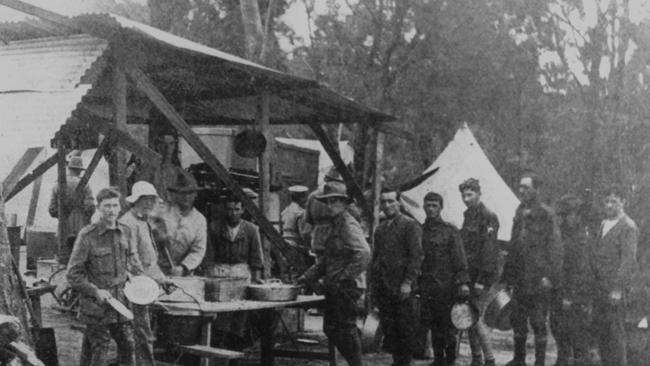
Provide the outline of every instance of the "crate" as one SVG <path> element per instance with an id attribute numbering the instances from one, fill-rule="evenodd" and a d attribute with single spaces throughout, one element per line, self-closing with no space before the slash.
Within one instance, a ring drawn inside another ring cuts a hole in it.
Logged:
<path id="1" fill-rule="evenodd" d="M 213 277 L 211 278 L 206 278 L 205 285 L 205 301 L 212 302 L 225 302 L 245 299 L 246 291 L 248 284 L 248 279 L 244 277 Z"/>

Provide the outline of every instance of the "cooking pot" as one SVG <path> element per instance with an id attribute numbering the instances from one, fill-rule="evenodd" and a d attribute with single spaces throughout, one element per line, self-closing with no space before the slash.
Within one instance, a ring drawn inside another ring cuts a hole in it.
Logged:
<path id="1" fill-rule="evenodd" d="M 487 306 L 484 317 L 485 323 L 490 327 L 505 331 L 512 329 L 510 321 L 510 315 L 512 310 L 511 295 L 507 289 L 501 289 L 496 292 L 493 300 Z"/>
<path id="2" fill-rule="evenodd" d="M 466 330 L 470 328 L 475 325 L 478 320 L 479 316 L 479 310 L 475 305 L 468 301 L 464 301 L 462 302 L 458 302 L 453 305 L 451 311 L 451 319 L 452 323 L 456 329 L 461 330 Z"/>
<path id="3" fill-rule="evenodd" d="M 296 300 L 301 286 L 286 284 L 277 279 L 271 279 L 262 284 L 252 284 L 248 285 L 249 292 L 249 296 L 252 300 L 265 301 L 291 301 Z"/>
<path id="4" fill-rule="evenodd" d="M 246 158 L 255 158 L 261 155 L 265 150 L 267 143 L 266 139 L 263 134 L 255 130 L 248 129 L 241 132 L 236 135 L 234 141 L 234 150 L 239 155 Z"/>

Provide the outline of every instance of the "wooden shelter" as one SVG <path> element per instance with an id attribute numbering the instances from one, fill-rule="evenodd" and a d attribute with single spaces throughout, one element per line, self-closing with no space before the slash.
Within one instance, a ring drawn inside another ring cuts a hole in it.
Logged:
<path id="1" fill-rule="evenodd" d="M 85 184 L 105 151 L 119 147 L 110 166 L 117 183 L 124 189 L 126 184 L 120 177 L 125 168 L 125 150 L 153 165 L 160 164 L 160 155 L 139 141 L 127 131 L 126 125 L 132 123 L 148 123 L 153 130 L 163 117 L 243 203 L 244 207 L 259 225 L 260 229 L 277 248 L 284 248 L 284 243 L 278 232 L 232 178 L 222 163 L 192 130 L 192 125 L 246 125 L 263 126 L 285 124 L 307 124 L 318 138 L 347 183 L 350 192 L 355 198 L 363 199 L 362 191 L 337 154 L 337 150 L 322 128 L 324 124 L 364 123 L 382 132 L 395 133 L 400 131 L 386 123 L 393 121 L 393 117 L 345 98 L 313 80 L 296 77 L 205 46 L 140 23 L 110 14 L 86 14 L 70 18 L 15 0 L 0 0 L 0 4 L 40 18 L 46 22 L 52 35 L 76 40 L 81 44 L 95 44 L 101 52 L 84 73 L 82 80 L 92 85 L 71 113 L 52 141 L 60 151 L 10 188 L 4 198 L 8 199 L 35 179 L 40 173 L 55 165 L 59 165 L 58 184 L 65 184 L 65 156 L 73 141 L 81 135 L 101 134 L 103 137 L 79 187 Z M 268 180 L 262 171 L 259 176 Z"/>

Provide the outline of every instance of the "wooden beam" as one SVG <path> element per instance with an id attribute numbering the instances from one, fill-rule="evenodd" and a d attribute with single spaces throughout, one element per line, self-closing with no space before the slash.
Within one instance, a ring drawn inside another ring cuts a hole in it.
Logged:
<path id="1" fill-rule="evenodd" d="M 62 140 L 62 134 L 59 132 L 55 138 L 58 151 L 57 156 L 57 184 L 58 188 L 57 193 L 58 203 L 57 201 L 58 211 L 57 217 L 58 221 L 57 231 L 58 243 L 57 251 L 59 263 L 63 263 L 60 261 L 66 261 L 68 256 L 66 253 L 67 225 L 67 221 L 68 213 L 65 209 L 68 197 L 67 196 L 67 178 L 66 159 L 67 151 Z"/>
<path id="2" fill-rule="evenodd" d="M 125 73 L 118 64 L 118 52 L 114 51 L 112 55 L 112 98 L 113 120 L 116 130 L 126 131 L 127 117 L 127 82 Z M 127 161 L 126 151 L 116 150 L 112 155 L 109 164 L 109 175 L 111 184 L 117 186 L 122 193 L 127 191 L 125 174 Z"/>
<path id="3" fill-rule="evenodd" d="M 85 171 L 79 182 L 76 187 L 73 196 L 76 197 L 80 197 L 84 189 L 99 163 L 102 157 L 112 143 L 111 140 L 111 135 L 106 135 L 101 143 L 97 149 Z"/>
<path id="4" fill-rule="evenodd" d="M 370 233 L 373 233 L 379 222 L 379 216 L 380 200 L 382 185 L 384 150 L 384 134 L 376 130 L 375 143 L 375 166 L 373 180 L 372 184 L 373 188 L 372 193 L 373 210 L 370 225 Z M 374 248 L 374 235 L 371 235 L 371 242 Z"/>
<path id="5" fill-rule="evenodd" d="M 414 135 L 410 132 L 403 129 L 399 128 L 390 122 L 384 122 L 380 123 L 371 124 L 369 125 L 378 131 L 386 134 L 396 136 L 409 141 L 414 141 L 415 139 Z"/>
<path id="6" fill-rule="evenodd" d="M 0 0 L 0 5 L 5 6 L 24 13 L 30 15 L 37 17 L 63 27 L 67 29 L 68 31 L 77 33 L 81 31 L 70 18 L 48 10 L 27 3 L 23 1 L 15 0 Z"/>
<path id="7" fill-rule="evenodd" d="M 278 232 L 249 197 L 244 192 L 237 182 L 231 177 L 227 170 L 203 142 L 194 132 L 186 122 L 155 86 L 144 72 L 140 68 L 135 65 L 129 65 L 124 69 L 130 79 L 142 93 L 146 95 L 159 110 L 169 121 L 203 160 L 232 191 L 234 195 L 240 199 L 244 207 L 256 221 L 260 229 L 278 249 L 285 253 L 286 244 Z"/>
<path id="8" fill-rule="evenodd" d="M 329 138 L 326 133 L 320 125 L 315 123 L 311 123 L 310 126 L 313 131 L 316 135 L 325 150 L 339 173 L 340 173 L 348 188 L 350 196 L 357 200 L 358 203 L 364 208 L 364 212 L 368 212 L 365 209 L 367 205 L 362 189 L 355 180 L 354 177 L 343 161 L 332 141 Z"/>
<path id="9" fill-rule="evenodd" d="M 57 163 L 59 154 L 57 152 L 38 166 L 30 173 L 17 182 L 10 193 L 5 196 L 4 200 L 6 204 L 9 200 L 13 197 L 48 170 Z"/>
<path id="10" fill-rule="evenodd" d="M 43 151 L 43 147 L 35 147 L 31 148 L 28 148 L 23 155 L 15 165 L 7 176 L 2 183 L 2 192 L 11 192 L 16 184 L 26 171 L 32 164 L 38 155 Z"/>
<path id="11" fill-rule="evenodd" d="M 40 195 L 41 187 L 43 178 L 40 174 L 34 181 L 27 215 L 25 223 L 25 229 L 34 225 L 36 211 Z M 27 230 L 24 231 L 23 241 L 26 237 Z"/>

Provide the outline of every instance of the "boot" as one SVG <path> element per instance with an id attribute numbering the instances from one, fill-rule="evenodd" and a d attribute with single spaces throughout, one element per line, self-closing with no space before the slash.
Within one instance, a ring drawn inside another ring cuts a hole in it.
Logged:
<path id="1" fill-rule="evenodd" d="M 546 336 L 541 336 L 539 337 L 535 337 L 535 366 L 544 366 L 545 364 L 546 348 L 547 344 L 547 340 Z"/>
<path id="2" fill-rule="evenodd" d="M 456 337 L 450 337 L 446 345 L 445 349 L 446 365 L 449 366 L 454 365 L 456 357 L 457 340 Z"/>
<path id="3" fill-rule="evenodd" d="M 514 356 L 512 360 L 505 365 L 508 366 L 526 366 L 525 362 L 526 348 L 526 336 L 519 336 L 515 335 L 514 340 Z"/>
<path id="4" fill-rule="evenodd" d="M 445 339 L 442 337 L 432 337 L 432 343 L 434 354 L 434 362 L 430 366 L 447 366 L 447 363 L 445 355 Z"/>

